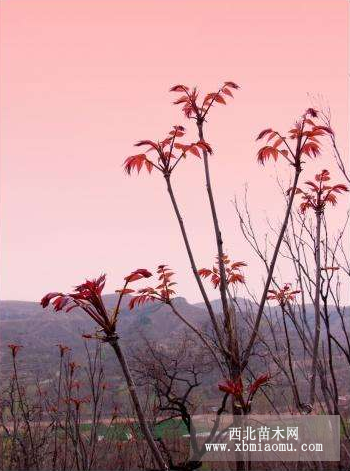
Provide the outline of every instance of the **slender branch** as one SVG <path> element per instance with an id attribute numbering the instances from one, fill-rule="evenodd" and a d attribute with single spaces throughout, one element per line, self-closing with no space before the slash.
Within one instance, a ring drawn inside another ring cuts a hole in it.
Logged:
<path id="1" fill-rule="evenodd" d="M 231 373 L 232 377 L 238 376 L 240 373 L 239 357 L 238 344 L 236 338 L 237 333 L 235 331 L 232 324 L 231 313 L 234 312 L 234 306 L 232 303 L 230 311 L 227 298 L 227 284 L 224 261 L 223 242 L 213 194 L 211 182 L 208 158 L 208 152 L 203 149 L 203 157 L 205 173 L 206 185 L 210 206 L 214 228 L 218 255 L 218 261 L 220 277 L 220 283 L 219 287 L 225 323 L 225 327 L 228 337 L 228 347 L 231 357 Z M 203 127 L 203 120 L 199 119 L 197 122 L 198 134 L 200 140 L 204 140 Z"/>
<path id="2" fill-rule="evenodd" d="M 265 284 L 258 311 L 255 323 L 252 334 L 250 338 L 244 354 L 241 366 L 242 370 L 246 367 L 254 344 L 257 336 L 268 292 L 273 275 L 275 266 L 278 256 L 281 245 L 288 223 L 289 218 L 291 211 L 299 177 L 301 172 L 301 168 L 297 166 L 295 169 L 294 179 L 286 211 L 285 216 L 275 248 L 270 264 L 267 277 Z"/>
<path id="3" fill-rule="evenodd" d="M 187 234 L 181 214 L 173 191 L 169 174 L 164 176 L 167 185 L 167 189 L 175 212 L 180 228 L 190 262 L 192 270 L 205 303 L 214 329 L 218 339 L 221 348 L 225 351 L 224 345 L 223 344 L 219 327 L 216 317 L 208 297 L 201 279 L 199 275 Z"/>
<path id="4" fill-rule="evenodd" d="M 174 314 L 194 332 L 195 332 L 200 339 L 201 339 L 205 346 L 209 349 L 218 365 L 224 376 L 225 372 L 221 363 L 213 347 L 205 337 L 203 333 L 194 325 L 179 313 L 170 300 L 168 303 L 170 306 Z"/>

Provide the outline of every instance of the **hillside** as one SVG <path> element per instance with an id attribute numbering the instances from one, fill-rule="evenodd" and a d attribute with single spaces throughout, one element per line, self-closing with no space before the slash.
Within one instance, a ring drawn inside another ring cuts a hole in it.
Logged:
<path id="1" fill-rule="evenodd" d="M 69 346 L 76 361 L 83 362 L 85 357 L 84 342 L 82 338 L 82 333 L 92 333 L 96 330 L 93 323 L 83 311 L 75 310 L 69 313 L 55 312 L 50 308 L 43 310 L 39 303 L 18 301 L 0 301 L 0 379 L 4 379 L 10 374 L 11 364 L 8 344 L 12 343 L 24 346 L 23 354 L 18 357 L 28 378 L 32 380 L 37 377 L 46 378 L 49 372 L 54 372 L 58 361 L 56 345 L 60 343 Z M 132 350 L 141 345 L 143 337 L 158 343 L 166 343 L 172 338 L 179 337 L 186 327 L 171 311 L 169 307 L 155 303 L 145 305 L 130 312 L 127 306 L 129 298 L 125 297 L 119 319 L 118 326 L 118 331 L 125 348 Z M 204 327 L 208 320 L 203 304 L 192 305 L 183 298 L 176 298 L 174 302 L 181 313 L 189 320 L 199 326 Z M 339 340 L 343 338 L 339 318 L 333 307 L 330 311 L 332 331 Z M 116 372 L 114 359 L 110 350 L 106 347 L 104 355 L 105 364 L 107 373 L 113 376 Z M 104 300 L 108 309 L 112 309 L 115 303 L 116 295 L 104 295 Z M 313 307 L 308 305 L 307 312 L 308 323 L 312 326 L 313 322 Z M 294 345 L 299 345 L 293 328 L 290 335 Z M 237 299 L 243 313 L 247 302 L 243 299 Z M 219 300 L 214 300 L 212 304 L 218 313 L 220 304 Z M 277 329 L 277 337 L 284 334 Z M 263 322 L 262 331 L 266 330 Z M 295 348 L 296 355 L 299 348 Z"/>
<path id="2" fill-rule="evenodd" d="M 25 362 L 23 355 L 19 356 L 26 365 L 31 365 L 27 375 L 40 377 L 52 368 L 52 364 L 57 364 L 57 344 L 61 343 L 71 348 L 75 358 L 79 360 L 84 354 L 84 342 L 82 338 L 82 333 L 94 333 L 95 329 L 94 323 L 84 312 L 77 309 L 68 313 L 60 312 L 56 313 L 50 308 L 42 309 L 39 303 L 18 301 L 0 301 L 0 360 L 1 366 L 0 379 L 8 375 L 11 367 L 9 351 L 7 345 L 11 343 L 22 345 L 25 349 Z M 118 332 L 126 347 L 131 347 L 138 344 L 142 336 L 158 342 L 162 342 L 177 334 L 185 327 L 171 312 L 169 307 L 155 303 L 145 305 L 130 312 L 127 308 L 127 296 L 123 303 L 118 323 Z M 204 310 L 190 304 L 183 298 L 176 298 L 175 303 L 185 317 L 198 325 L 202 325 L 205 318 Z M 105 295 L 104 300 L 108 309 L 112 309 L 115 304 L 116 295 Z M 107 351 L 107 361 L 110 355 Z"/>

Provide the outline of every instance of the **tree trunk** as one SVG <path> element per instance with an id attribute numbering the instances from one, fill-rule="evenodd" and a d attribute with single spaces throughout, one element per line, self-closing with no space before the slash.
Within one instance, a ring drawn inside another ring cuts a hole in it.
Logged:
<path id="1" fill-rule="evenodd" d="M 115 352 L 123 371 L 124 376 L 127 383 L 128 388 L 140 425 L 141 430 L 150 448 L 152 454 L 156 462 L 160 468 L 160 470 L 168 470 L 168 467 L 163 458 L 158 448 L 154 438 L 149 428 L 137 394 L 135 384 L 132 377 L 127 361 L 119 344 L 117 339 L 113 339 L 108 341 L 111 346 Z"/>
<path id="2" fill-rule="evenodd" d="M 309 403 L 312 407 L 314 405 L 315 399 L 316 380 L 317 370 L 318 350 L 320 337 L 320 293 L 321 271 L 320 250 L 321 228 L 321 212 L 316 210 L 316 240 L 315 255 L 316 269 L 315 292 L 314 304 L 315 314 L 315 326 L 313 346 L 310 391 Z"/>

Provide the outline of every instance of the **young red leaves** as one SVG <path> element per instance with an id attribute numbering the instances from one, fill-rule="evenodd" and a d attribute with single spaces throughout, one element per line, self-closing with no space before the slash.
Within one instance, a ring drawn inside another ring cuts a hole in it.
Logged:
<path id="1" fill-rule="evenodd" d="M 298 290 L 291 291 L 291 285 L 287 283 L 279 291 L 275 290 L 268 290 L 268 293 L 270 293 L 267 297 L 268 300 L 276 300 L 280 305 L 280 306 L 284 307 L 288 301 L 294 301 L 295 299 L 295 295 L 301 292 Z"/>
<path id="2" fill-rule="evenodd" d="M 106 276 L 103 275 L 96 279 L 88 280 L 84 283 L 75 287 L 73 293 L 67 293 L 55 292 L 49 293 L 41 299 L 41 304 L 44 309 L 51 303 L 55 311 L 63 311 L 68 312 L 76 308 L 80 308 L 88 314 L 102 329 L 108 337 L 115 334 L 116 322 L 122 298 L 126 294 L 134 291 L 127 288 L 128 284 L 143 278 L 148 278 L 153 275 L 146 269 L 137 269 L 126 277 L 123 289 L 117 291 L 119 295 L 116 307 L 112 314 L 109 313 L 102 299 L 102 292 L 105 286 Z M 97 335 L 84 334 L 84 338 L 92 338 L 105 339 Z"/>
<path id="3" fill-rule="evenodd" d="M 277 161 L 279 152 L 281 152 L 278 149 L 271 146 L 265 146 L 258 150 L 258 162 L 264 165 L 265 161 L 272 157 L 275 161 Z"/>
<path id="4" fill-rule="evenodd" d="M 314 181 L 306 181 L 304 185 L 308 185 L 305 190 L 298 188 L 296 189 L 296 193 L 301 195 L 302 202 L 300 206 L 301 213 L 305 213 L 308 209 L 312 209 L 320 214 L 324 212 L 325 206 L 329 203 L 334 207 L 337 203 L 337 195 L 349 191 L 346 185 L 342 184 L 331 185 L 327 183 L 330 179 L 330 174 L 328 170 L 324 169 L 320 173 L 315 175 Z"/>
<path id="5" fill-rule="evenodd" d="M 134 271 L 131 274 L 124 278 L 128 283 L 136 281 L 142 278 L 148 278 L 152 276 L 152 273 L 150 272 L 146 269 L 138 269 Z"/>
<path id="6" fill-rule="evenodd" d="M 137 170 L 138 174 L 144 165 L 150 174 L 152 172 L 153 166 L 152 162 L 148 160 L 146 155 L 144 154 L 136 154 L 138 155 L 131 156 L 126 159 L 124 163 L 124 167 L 126 172 L 130 175 L 133 170 Z"/>
<path id="7" fill-rule="evenodd" d="M 175 292 L 172 287 L 176 284 L 171 279 L 174 274 L 171 270 L 167 265 L 159 265 L 157 269 L 159 284 L 155 287 L 146 287 L 138 290 L 136 295 L 132 297 L 128 308 L 133 309 L 137 306 L 139 306 L 147 302 L 152 302 L 159 301 L 168 305 L 171 299 Z"/>
<path id="8" fill-rule="evenodd" d="M 227 394 L 232 395 L 237 402 L 236 406 L 242 408 L 243 412 L 246 413 L 250 411 L 252 401 L 256 393 L 261 387 L 269 382 L 270 378 L 270 373 L 264 373 L 251 383 L 247 388 L 247 395 L 245 399 L 244 394 L 244 389 L 243 382 L 241 376 L 240 376 L 233 380 L 227 379 L 222 383 L 218 383 L 219 390 Z"/>
<path id="9" fill-rule="evenodd" d="M 107 332 L 111 333 L 113 330 L 112 326 L 109 321 L 108 314 L 101 297 L 101 294 L 105 285 L 106 276 L 102 274 L 99 278 L 91 280 L 86 280 L 86 282 L 75 287 L 74 292 L 65 294 L 56 292 L 48 294 L 42 298 L 41 303 L 42 307 L 45 308 L 51 303 L 55 311 L 57 312 L 62 310 L 68 312 L 76 308 L 81 308 L 101 327 Z"/>
<path id="10" fill-rule="evenodd" d="M 242 395 L 243 391 L 243 383 L 241 377 L 238 377 L 238 378 L 234 380 L 226 379 L 224 383 L 219 383 L 218 386 L 219 390 L 226 393 L 234 396 L 238 398 Z"/>
<path id="11" fill-rule="evenodd" d="M 252 383 L 251 384 L 248 389 L 249 394 L 253 396 L 261 386 L 265 385 L 270 379 L 270 374 L 268 373 L 266 373 L 261 375 Z"/>
<path id="12" fill-rule="evenodd" d="M 187 144 L 177 141 L 185 135 L 185 129 L 181 126 L 174 126 L 167 137 L 164 140 L 156 142 L 149 140 L 142 140 L 135 144 L 138 147 L 148 146 L 148 148 L 143 154 L 139 154 L 129 157 L 125 160 L 123 165 L 126 173 L 130 175 L 132 171 L 140 172 L 144 166 L 149 173 L 154 169 L 160 171 L 165 175 L 170 175 L 179 162 L 189 154 L 192 154 L 201 159 L 201 152 L 205 151 L 212 155 L 213 151 L 209 144 L 202 140 L 193 143 Z M 150 153 L 153 155 L 148 156 Z"/>
<path id="13" fill-rule="evenodd" d="M 231 262 L 227 255 L 223 255 L 223 261 L 225 266 L 226 278 L 226 285 L 234 285 L 238 283 L 244 283 L 245 281 L 243 274 L 241 272 L 241 268 L 247 266 L 245 262 Z M 198 270 L 198 274 L 203 278 L 209 278 L 215 290 L 220 284 L 221 279 L 220 277 L 218 256 L 215 264 L 212 269 L 208 269 L 204 268 Z"/>
<path id="14" fill-rule="evenodd" d="M 316 124 L 311 118 L 317 118 L 317 113 L 314 109 L 309 108 L 296 123 L 294 127 L 289 130 L 287 137 L 283 136 L 278 132 L 270 128 L 265 129 L 259 133 L 256 140 L 266 139 L 266 145 L 260 148 L 257 155 L 258 162 L 264 165 L 266 161 L 272 158 L 277 161 L 280 155 L 287 160 L 290 164 L 300 170 L 301 168 L 303 154 L 310 158 L 317 157 L 320 153 L 320 144 L 318 137 L 329 135 L 333 135 L 333 131 L 328 127 Z M 291 141 L 295 141 L 295 146 L 293 146 Z"/>
<path id="15" fill-rule="evenodd" d="M 227 81 L 217 91 L 206 94 L 201 103 L 199 103 L 199 94 L 196 87 L 194 87 L 191 92 L 188 86 L 182 85 L 176 85 L 170 88 L 171 92 L 183 93 L 174 103 L 183 105 L 182 110 L 184 114 L 187 118 L 194 118 L 198 122 L 203 122 L 211 107 L 216 103 L 225 105 L 227 97 L 233 98 L 233 90 L 239 89 L 238 85 L 231 81 Z"/>
<path id="16" fill-rule="evenodd" d="M 193 144 L 187 145 L 180 143 L 176 143 L 174 144 L 174 148 L 182 150 L 184 157 L 188 151 L 199 158 L 201 158 L 200 150 L 204 150 L 208 152 L 208 154 L 212 154 L 213 152 L 211 146 L 207 143 L 203 141 L 198 141 L 197 143 Z"/>

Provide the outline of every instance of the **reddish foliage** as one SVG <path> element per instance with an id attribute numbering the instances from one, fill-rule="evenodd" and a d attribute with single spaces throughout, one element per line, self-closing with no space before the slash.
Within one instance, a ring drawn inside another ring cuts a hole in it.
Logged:
<path id="1" fill-rule="evenodd" d="M 263 164 L 267 160 L 271 157 L 277 162 L 279 151 L 278 149 L 271 146 L 263 146 L 258 152 L 258 161 Z"/>
<path id="2" fill-rule="evenodd" d="M 289 284 L 285 284 L 279 291 L 275 290 L 268 290 L 268 293 L 271 293 L 267 297 L 268 300 L 276 300 L 282 306 L 283 306 L 289 301 L 294 301 L 295 297 L 296 294 L 300 293 L 300 290 L 296 290 L 292 291 L 291 289 L 291 285 Z"/>
<path id="3" fill-rule="evenodd" d="M 174 274 L 171 270 L 167 265 L 159 265 L 157 269 L 158 279 L 160 283 L 155 287 L 146 287 L 138 290 L 136 295 L 132 297 L 132 298 L 129 304 L 129 308 L 132 309 L 147 302 L 152 302 L 159 301 L 165 303 L 169 303 L 171 299 L 171 296 L 175 294 L 175 292 L 172 287 L 176 284 L 171 279 Z"/>
<path id="4" fill-rule="evenodd" d="M 136 291 L 133 289 L 126 288 L 124 289 L 119 289 L 115 290 L 115 292 L 121 294 L 121 295 L 130 294 Z"/>
<path id="5" fill-rule="evenodd" d="M 241 377 L 238 378 L 234 380 L 226 379 L 224 383 L 219 383 L 218 388 L 219 386 L 219 390 L 228 394 L 230 394 L 236 397 L 240 397 L 242 395 L 243 391 L 243 383 Z"/>
<path id="6" fill-rule="evenodd" d="M 218 386 L 220 391 L 233 396 L 238 401 L 240 406 L 244 412 L 248 412 L 250 410 L 250 406 L 254 396 L 259 389 L 264 385 L 268 383 L 271 377 L 269 373 L 265 373 L 260 376 L 248 386 L 247 391 L 248 394 L 246 398 L 244 398 L 244 388 L 243 383 L 241 375 L 234 379 L 226 379 L 225 382 L 219 384 Z"/>
<path id="7" fill-rule="evenodd" d="M 233 98 L 233 94 L 232 91 L 239 89 L 239 86 L 235 83 L 231 81 L 227 81 L 215 92 L 210 92 L 205 95 L 201 103 L 199 101 L 199 94 L 195 86 L 191 91 L 188 86 L 182 85 L 174 85 L 169 91 L 183 93 L 174 103 L 183 105 L 182 111 L 187 118 L 193 118 L 197 120 L 197 122 L 202 123 L 210 110 L 216 102 L 225 106 L 226 102 L 224 96 Z"/>
<path id="8" fill-rule="evenodd" d="M 52 299 L 62 296 L 63 294 L 59 292 L 51 292 L 47 294 L 42 298 L 41 303 L 42 307 L 45 308 L 47 307 Z"/>
<path id="9" fill-rule="evenodd" d="M 142 278 L 148 278 L 152 276 L 152 273 L 150 272 L 146 269 L 138 269 L 134 271 L 131 274 L 124 278 L 128 283 L 136 281 Z M 126 290 L 124 289 L 124 294 Z"/>
<path id="10" fill-rule="evenodd" d="M 317 118 L 317 111 L 310 107 L 299 119 L 293 128 L 289 130 L 287 138 L 271 128 L 264 129 L 260 132 L 256 140 L 266 138 L 266 145 L 260 148 L 257 155 L 259 163 L 263 164 L 272 157 L 276 162 L 281 154 L 291 165 L 300 168 L 302 161 L 301 159 L 303 155 L 310 157 L 317 157 L 320 153 L 320 143 L 317 137 L 327 135 L 333 135 L 332 129 L 328 127 L 316 124 L 311 118 Z M 292 141 L 296 140 L 294 151 L 292 149 Z M 275 139 L 271 145 L 267 143 Z"/>
<path id="11" fill-rule="evenodd" d="M 152 162 L 148 160 L 146 155 L 144 154 L 138 154 L 133 156 L 129 157 L 125 160 L 124 165 L 126 171 L 129 175 L 132 171 L 132 170 L 136 169 L 139 174 L 140 171 L 144 164 L 149 173 L 151 173 L 153 166 Z"/>
<path id="12" fill-rule="evenodd" d="M 303 190 L 299 188 L 296 189 L 296 194 L 301 194 L 302 202 L 300 206 L 301 213 L 305 213 L 309 209 L 313 209 L 315 212 L 322 213 L 325 207 L 329 202 L 334 207 L 337 203 L 337 194 L 349 191 L 346 185 L 342 184 L 330 185 L 324 183 L 330 181 L 330 172 L 324 168 L 320 173 L 315 175 L 315 181 L 306 181 L 307 189 Z M 288 190 L 289 193 L 292 190 Z"/>
<path id="13" fill-rule="evenodd" d="M 145 166 L 149 173 L 154 169 L 160 171 L 164 174 L 170 175 L 180 160 L 185 159 L 189 153 L 201 158 L 201 152 L 214 153 L 211 147 L 207 142 L 200 140 L 194 143 L 186 144 L 177 140 L 185 135 L 185 129 L 181 126 L 173 126 L 167 137 L 161 141 L 156 142 L 149 140 L 142 140 L 135 144 L 138 147 L 147 146 L 148 148 L 144 153 L 131 156 L 125 160 L 123 165 L 126 172 L 129 176 L 134 169 L 139 173 L 141 169 Z M 152 157 L 146 156 L 153 151 Z M 175 150 L 181 151 L 176 153 Z"/>
<path id="14" fill-rule="evenodd" d="M 268 373 L 266 373 L 261 375 L 249 386 L 248 390 L 251 395 L 254 395 L 261 386 L 267 383 L 270 379 L 270 374 Z"/>
<path id="15" fill-rule="evenodd" d="M 104 288 L 106 279 L 105 274 L 94 280 L 87 280 L 83 284 L 76 286 L 73 293 L 52 292 L 43 297 L 41 301 L 42 308 L 45 308 L 51 303 L 56 311 L 64 310 L 66 313 L 75 308 L 80 308 L 86 312 L 102 329 L 107 336 L 114 336 L 115 332 L 117 317 L 122 299 L 124 295 L 135 291 L 127 288 L 127 285 L 140 279 L 152 277 L 152 274 L 147 269 L 139 268 L 124 278 L 125 282 L 123 288 L 115 291 L 119 296 L 116 307 L 111 315 L 106 308 L 102 299 L 102 292 Z M 99 335 L 83 334 L 83 338 L 88 339 L 96 338 L 94 339 L 107 340 Z M 61 348 L 61 357 L 64 351 Z M 61 347 L 66 349 L 69 347 Z"/>
<path id="16" fill-rule="evenodd" d="M 241 272 L 240 273 L 241 268 L 247 266 L 245 262 L 231 262 L 227 255 L 223 255 L 223 260 L 225 267 L 226 277 L 226 281 L 227 285 L 234 285 L 237 283 L 244 283 L 245 279 Z M 219 286 L 221 281 L 219 267 L 219 262 L 218 257 L 212 269 L 203 268 L 197 271 L 200 277 L 206 278 L 210 277 L 212 283 L 215 289 Z"/>
<path id="17" fill-rule="evenodd" d="M 51 302 L 56 312 L 63 310 L 68 312 L 75 308 L 81 308 L 103 328 L 107 331 L 113 330 L 111 325 L 110 325 L 107 312 L 101 297 L 101 294 L 105 285 L 106 276 L 102 274 L 99 278 L 91 280 L 86 280 L 86 282 L 80 285 L 76 286 L 73 293 L 64 294 L 58 292 L 50 293 L 43 297 L 41 301 L 42 308 L 45 308 Z"/>

